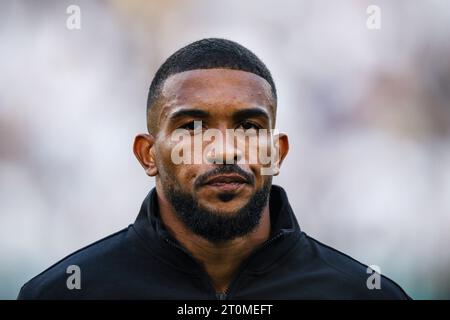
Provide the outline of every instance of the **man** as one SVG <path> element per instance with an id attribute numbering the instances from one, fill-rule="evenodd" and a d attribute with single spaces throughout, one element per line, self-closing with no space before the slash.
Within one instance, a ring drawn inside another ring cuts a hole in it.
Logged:
<path id="1" fill-rule="evenodd" d="M 222 39 L 203 39 L 178 50 L 158 70 L 151 84 L 147 104 L 148 134 L 140 134 L 135 138 L 134 153 L 147 174 L 156 179 L 156 186 L 145 199 L 135 223 L 125 229 L 68 256 L 25 284 L 19 294 L 19 299 L 43 299 L 50 298 L 73 299 L 383 299 L 408 299 L 407 295 L 397 284 L 381 275 L 368 273 L 368 267 L 311 238 L 301 231 L 284 190 L 272 184 L 272 175 L 277 175 L 288 150 L 288 139 L 285 134 L 259 135 L 255 149 L 245 143 L 254 134 L 276 128 L 277 95 L 274 82 L 265 65 L 250 51 L 237 43 Z M 268 148 L 271 161 L 249 161 L 255 153 Z M 213 140 L 220 143 L 211 148 Z"/>

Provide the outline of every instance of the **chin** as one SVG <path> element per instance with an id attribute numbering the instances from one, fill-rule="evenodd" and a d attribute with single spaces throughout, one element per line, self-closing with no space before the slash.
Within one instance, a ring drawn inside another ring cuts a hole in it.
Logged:
<path id="1" fill-rule="evenodd" d="M 247 199 L 241 199 L 237 198 L 227 201 L 223 201 L 219 199 L 212 201 L 204 202 L 200 201 L 199 203 L 201 207 L 210 211 L 216 212 L 220 214 L 227 215 L 232 215 L 236 213 L 241 209 L 247 204 L 249 200 Z"/>

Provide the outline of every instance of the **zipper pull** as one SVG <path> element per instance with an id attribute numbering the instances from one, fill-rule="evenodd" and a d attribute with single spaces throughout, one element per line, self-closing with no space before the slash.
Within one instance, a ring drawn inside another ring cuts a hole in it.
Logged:
<path id="1" fill-rule="evenodd" d="M 216 293 L 216 298 L 219 300 L 226 300 L 227 296 L 227 294 L 225 293 Z"/>

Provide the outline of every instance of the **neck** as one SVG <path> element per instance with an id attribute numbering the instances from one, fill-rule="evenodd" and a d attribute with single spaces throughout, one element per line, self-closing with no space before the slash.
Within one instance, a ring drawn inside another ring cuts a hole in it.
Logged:
<path id="1" fill-rule="evenodd" d="M 260 222 L 254 231 L 244 236 L 218 244 L 213 243 L 187 229 L 183 222 L 179 220 L 172 207 L 165 197 L 162 191 L 157 189 L 158 201 L 161 220 L 166 228 L 176 239 L 180 244 L 190 252 L 193 256 L 204 268 L 212 280 L 216 292 L 225 292 L 243 260 L 249 256 L 254 249 L 269 238 L 270 232 L 270 219 L 269 204 L 264 208 Z"/>

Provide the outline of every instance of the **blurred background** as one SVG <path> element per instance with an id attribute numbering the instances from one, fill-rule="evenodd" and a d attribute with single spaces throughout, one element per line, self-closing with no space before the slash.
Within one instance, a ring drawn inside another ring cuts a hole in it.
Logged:
<path id="1" fill-rule="evenodd" d="M 277 128 L 290 136 L 291 149 L 280 174 L 273 182 L 285 187 L 303 231 L 367 264 L 380 266 L 382 273 L 393 279 L 415 299 L 450 299 L 450 40 L 450 1 L 393 1 L 258 0 L 240 1 L 177 0 L 153 1 L 17 1 L 1 0 L 0 10 L 0 299 L 14 299 L 23 283 L 68 254 L 133 222 L 143 199 L 154 183 L 143 171 L 132 153 L 132 144 L 135 134 L 146 131 L 145 110 L 148 87 L 157 68 L 171 53 L 190 42 L 206 37 L 224 37 L 238 42 L 255 52 L 269 67 L 277 84 L 279 99 Z M 367 29 L 367 6 L 377 4 L 381 10 L 381 29 Z M 81 11 L 81 29 L 67 29 L 67 7 L 77 4 Z"/>

